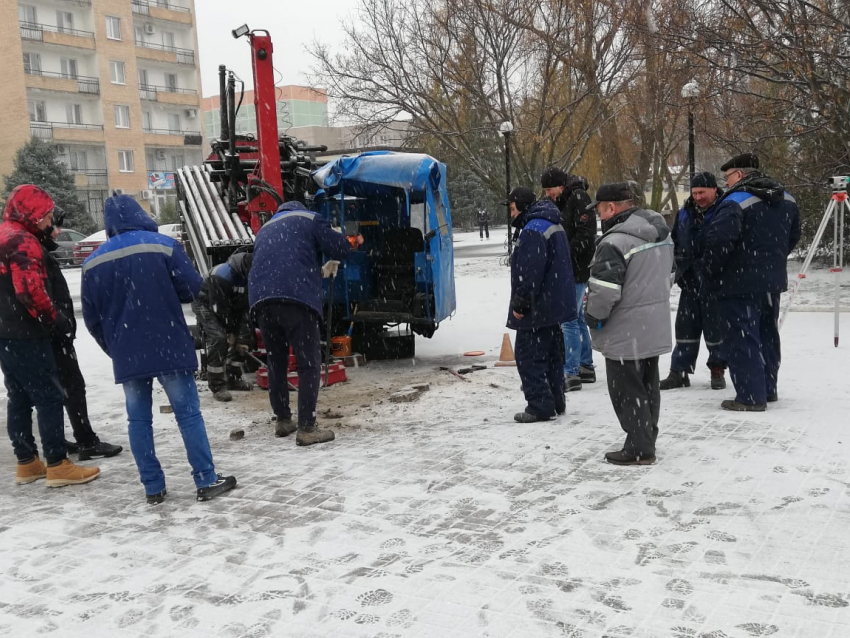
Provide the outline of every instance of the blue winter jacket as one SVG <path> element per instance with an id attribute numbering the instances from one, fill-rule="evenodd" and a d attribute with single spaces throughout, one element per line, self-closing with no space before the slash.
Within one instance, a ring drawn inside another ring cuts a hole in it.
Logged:
<path id="1" fill-rule="evenodd" d="M 199 291 L 201 279 L 178 241 L 158 232 L 156 224 L 131 196 L 122 195 L 109 198 L 105 203 L 104 216 L 108 240 L 85 260 L 82 269 L 82 308 L 86 326 L 97 342 L 112 360 L 116 384 L 131 380 L 154 377 L 166 373 L 197 370 L 194 342 L 185 321 L 181 304 L 191 302 Z"/>
<path id="2" fill-rule="evenodd" d="M 675 282 L 683 289 L 695 292 L 699 290 L 699 281 L 701 253 L 701 236 L 704 226 L 704 219 L 712 215 L 713 211 L 723 194 L 722 190 L 717 188 L 717 199 L 714 204 L 705 211 L 700 211 L 690 197 L 679 211 L 671 231 L 671 237 L 674 244 L 676 275 Z"/>
<path id="3" fill-rule="evenodd" d="M 350 255 L 350 246 L 344 235 L 333 230 L 328 221 L 320 215 L 309 211 L 299 202 L 287 202 L 280 207 L 275 215 L 260 230 L 255 238 L 254 258 L 248 281 L 250 307 L 254 309 L 256 305 L 265 301 L 276 300 L 299 303 L 322 315 L 322 295 L 321 274 L 322 254 L 333 260 L 344 260 Z"/>
<path id="4" fill-rule="evenodd" d="M 513 221 L 513 226 L 521 230 L 511 259 L 511 300 L 506 327 L 518 330 L 554 326 L 577 318 L 575 291 L 568 238 L 560 222 L 560 211 L 551 200 L 542 200 L 533 204 Z M 514 317 L 513 311 L 524 316 L 521 320 Z"/>
<path id="5" fill-rule="evenodd" d="M 777 181 L 756 173 L 741 181 L 725 194 L 705 218 L 701 241 L 702 264 L 701 271 L 702 285 L 700 294 L 713 298 L 741 297 L 781 292 L 787 290 L 787 258 L 800 239 L 800 216 L 796 201 Z"/>

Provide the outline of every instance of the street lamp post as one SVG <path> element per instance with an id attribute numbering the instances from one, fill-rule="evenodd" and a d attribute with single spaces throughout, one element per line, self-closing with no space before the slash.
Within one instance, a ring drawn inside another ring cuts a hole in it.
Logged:
<path id="1" fill-rule="evenodd" d="M 687 101 L 688 107 L 688 151 L 689 175 L 692 180 L 695 174 L 695 139 L 694 126 L 693 99 L 699 95 L 700 89 L 699 85 L 694 79 L 686 84 L 682 89 L 682 97 Z"/>
<path id="2" fill-rule="evenodd" d="M 506 190 L 507 224 L 508 256 L 512 252 L 511 229 L 511 215 L 509 198 L 511 189 L 510 160 L 510 136 L 514 129 L 513 124 L 509 121 L 504 121 L 499 128 L 499 132 L 504 136 L 505 150 L 505 168 Z"/>

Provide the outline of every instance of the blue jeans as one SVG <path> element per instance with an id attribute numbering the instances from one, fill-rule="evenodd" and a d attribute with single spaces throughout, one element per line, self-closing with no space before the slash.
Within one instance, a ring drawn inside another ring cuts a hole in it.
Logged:
<path id="1" fill-rule="evenodd" d="M 60 463 L 67 456 L 64 435 L 63 396 L 50 340 L 45 339 L 0 339 L 0 362 L 7 391 L 7 430 L 18 462 L 31 461 L 39 452 L 33 435 L 32 408 L 36 407 L 39 433 L 43 448 L 45 461 L 49 464 Z"/>
<path id="2" fill-rule="evenodd" d="M 198 394 L 193 374 L 189 372 L 164 374 L 157 377 L 169 399 L 181 433 L 195 484 L 197 488 L 207 487 L 217 479 L 203 418 L 201 414 Z M 130 380 L 123 384 L 129 425 L 129 442 L 147 495 L 157 494 L 165 489 L 165 477 L 155 452 L 152 423 L 152 378 Z"/>
<path id="3" fill-rule="evenodd" d="M 575 376 L 579 374 L 579 366 L 593 368 L 591 341 L 588 329 L 585 320 L 582 306 L 585 292 L 586 284 L 578 282 L 575 286 L 577 316 L 576 320 L 561 324 L 565 348 L 565 358 L 564 375 L 569 376 Z"/>

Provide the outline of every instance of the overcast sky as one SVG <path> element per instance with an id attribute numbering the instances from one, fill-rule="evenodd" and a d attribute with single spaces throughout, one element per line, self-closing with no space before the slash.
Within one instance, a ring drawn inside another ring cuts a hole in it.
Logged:
<path id="1" fill-rule="evenodd" d="M 195 0 L 203 97 L 218 95 L 218 65 L 223 64 L 235 71 L 246 83 L 246 89 L 252 88 L 252 73 L 248 38 L 232 39 L 231 31 L 244 23 L 253 29 L 264 29 L 270 32 L 274 46 L 274 65 L 282 77 L 278 78 L 278 84 L 308 84 L 307 76 L 313 63 L 312 57 L 307 51 L 315 40 L 332 45 L 341 42 L 343 37 L 342 26 L 344 22 L 353 20 L 357 4 L 355 0 Z"/>

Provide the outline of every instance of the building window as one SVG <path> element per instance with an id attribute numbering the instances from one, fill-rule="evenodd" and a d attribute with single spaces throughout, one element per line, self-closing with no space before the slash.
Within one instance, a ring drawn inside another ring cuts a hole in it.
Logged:
<path id="1" fill-rule="evenodd" d="M 149 131 L 153 128 L 152 123 L 152 118 L 151 113 L 147 111 L 142 111 L 142 127 L 144 131 Z"/>
<path id="2" fill-rule="evenodd" d="M 76 59 L 61 58 L 60 60 L 61 74 L 63 78 L 78 79 L 78 63 Z"/>
<path id="3" fill-rule="evenodd" d="M 72 124 L 83 124 L 82 110 L 81 105 L 77 104 L 67 104 L 66 107 L 66 117 L 67 123 Z"/>
<path id="4" fill-rule="evenodd" d="M 87 155 L 87 151 L 72 151 L 69 152 L 70 158 L 70 168 L 74 171 L 84 171 L 88 169 Z"/>
<path id="5" fill-rule="evenodd" d="M 28 100 L 28 106 L 30 121 L 39 122 L 47 122 L 46 113 L 46 106 L 44 101 Z"/>
<path id="6" fill-rule="evenodd" d="M 64 11 L 57 11 L 56 14 L 57 28 L 60 33 L 71 32 L 74 30 L 74 17 L 72 13 Z"/>
<path id="7" fill-rule="evenodd" d="M 115 105 L 114 109 L 115 125 L 116 128 L 130 128 L 130 114 L 128 105 Z"/>
<path id="8" fill-rule="evenodd" d="M 181 168 L 185 165 L 185 159 L 183 154 L 175 154 L 171 156 L 171 170 L 175 172 Z"/>
<path id="9" fill-rule="evenodd" d="M 39 53 L 31 53 L 25 52 L 23 55 L 24 69 L 26 74 L 40 75 L 42 70 L 41 65 L 41 58 Z"/>
<path id="10" fill-rule="evenodd" d="M 29 5 L 19 5 L 19 21 L 32 24 L 37 24 L 37 11 L 35 6 Z"/>
<path id="11" fill-rule="evenodd" d="M 166 86 L 169 92 L 177 92 L 178 84 L 177 75 L 172 73 L 165 73 Z"/>
<path id="12" fill-rule="evenodd" d="M 121 21 L 119 17 L 106 16 L 106 33 L 108 39 L 117 40 L 121 40 Z"/>
<path id="13" fill-rule="evenodd" d="M 119 162 L 119 171 L 122 172 L 130 173 L 134 172 L 134 159 L 132 150 L 118 150 Z"/>
<path id="14" fill-rule="evenodd" d="M 173 50 L 175 47 L 175 40 L 174 33 L 170 32 L 163 31 L 161 35 L 162 35 L 162 43 L 164 47 L 168 50 Z"/>
<path id="15" fill-rule="evenodd" d="M 181 130 L 181 125 L 180 118 L 179 114 L 169 113 L 168 118 L 169 131 L 172 133 L 179 133 Z"/>
<path id="16" fill-rule="evenodd" d="M 110 72 L 111 82 L 114 84 L 126 84 L 125 71 L 125 65 L 123 61 L 110 61 Z"/>

